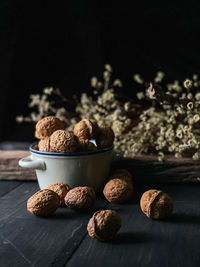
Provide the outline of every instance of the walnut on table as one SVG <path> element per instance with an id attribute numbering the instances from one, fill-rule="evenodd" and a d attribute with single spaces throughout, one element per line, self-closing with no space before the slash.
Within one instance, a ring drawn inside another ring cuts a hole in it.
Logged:
<path id="1" fill-rule="evenodd" d="M 152 189 L 143 193 L 143 194 L 140 200 L 140 205 L 141 209 L 146 216 L 153 219 L 165 219 L 172 215 L 173 209 L 173 201 L 171 197 L 169 195 L 162 191 L 160 190 Z"/>
<path id="2" fill-rule="evenodd" d="M 132 175 L 128 170 L 124 169 L 116 169 L 114 170 L 113 170 L 109 178 L 111 179 L 115 178 L 124 179 L 128 182 L 132 182 L 133 177 L 132 176 Z"/>
<path id="3" fill-rule="evenodd" d="M 37 192 L 28 199 L 27 204 L 27 210 L 34 215 L 39 216 L 48 216 L 53 214 L 59 206 L 60 204 L 60 199 L 58 195 L 53 191 L 48 189 L 44 189 Z"/>
<path id="4" fill-rule="evenodd" d="M 56 182 L 58 183 L 51 184 L 46 187 L 46 189 L 49 189 L 53 191 L 58 194 L 58 195 L 60 199 L 60 206 L 64 206 L 65 204 L 65 203 L 64 199 L 66 195 L 69 191 L 71 189 L 69 185 L 65 183 L 61 182 Z"/>
<path id="5" fill-rule="evenodd" d="M 108 181 L 104 188 L 103 193 L 105 197 L 109 202 L 117 204 L 121 204 L 126 202 L 131 199 L 133 192 L 133 184 L 123 179 L 115 178 Z"/>
<path id="6" fill-rule="evenodd" d="M 120 216 L 116 211 L 112 210 L 100 210 L 95 212 L 89 221 L 87 227 L 88 234 L 93 238 L 97 239 L 100 241 L 108 241 L 113 239 L 114 238 L 121 227 L 121 220 Z"/>
<path id="7" fill-rule="evenodd" d="M 79 186 L 72 189 L 66 194 L 65 199 L 65 203 L 67 207 L 77 210 L 82 211 L 88 211 L 92 209 L 94 205 L 96 198 L 95 192 L 93 188 L 92 187 L 84 186 L 83 187 Z"/>

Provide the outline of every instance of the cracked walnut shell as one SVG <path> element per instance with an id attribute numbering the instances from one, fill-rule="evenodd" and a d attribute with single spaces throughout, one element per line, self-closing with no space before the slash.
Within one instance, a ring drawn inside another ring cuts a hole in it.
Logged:
<path id="1" fill-rule="evenodd" d="M 116 211 L 112 210 L 100 210 L 95 212 L 89 221 L 87 227 L 88 234 L 93 238 L 95 238 L 101 241 L 108 241 L 113 239 L 114 238 L 121 227 L 121 220 L 120 216 Z"/>
<path id="2" fill-rule="evenodd" d="M 50 137 L 52 133 L 56 131 L 57 130 L 62 130 L 64 129 L 64 125 L 62 121 L 59 119 L 53 116 L 47 116 L 37 122 L 36 127 L 35 133 L 35 137 L 39 139 L 43 139 L 47 137 Z"/>
<path id="3" fill-rule="evenodd" d="M 67 207 L 77 210 L 82 211 L 86 211 L 91 210 L 91 209 L 94 205 L 96 198 L 95 192 L 93 188 L 85 186 L 83 187 L 76 187 L 70 190 L 65 197 L 65 203 Z"/>
<path id="4" fill-rule="evenodd" d="M 115 136 L 113 131 L 111 127 L 107 126 L 100 126 L 99 129 L 99 133 L 96 139 L 97 147 L 100 148 L 104 148 L 109 147 L 113 145 L 113 143 Z"/>
<path id="5" fill-rule="evenodd" d="M 46 187 L 46 189 L 49 189 L 53 191 L 58 194 L 58 195 L 60 198 L 60 204 L 61 206 L 65 205 L 65 203 L 64 199 L 66 195 L 69 191 L 71 189 L 69 185 L 65 183 L 61 182 L 56 182 L 58 183 L 51 184 Z"/>
<path id="6" fill-rule="evenodd" d="M 142 196 L 140 201 L 140 205 L 141 209 L 146 216 L 153 219 L 163 219 L 167 218 L 172 214 L 173 208 L 173 201 L 169 195 L 160 190 L 158 190 L 152 189 L 145 192 Z"/>
<path id="7" fill-rule="evenodd" d="M 99 127 L 98 127 L 97 123 L 93 120 L 83 119 L 75 125 L 74 130 L 74 134 L 81 140 L 89 140 L 96 137 L 97 136 Z"/>
<path id="8" fill-rule="evenodd" d="M 128 201 L 132 196 L 133 191 L 133 187 L 132 183 L 125 181 L 127 180 L 115 178 L 108 181 L 104 188 L 103 193 L 105 197 L 109 202 L 117 204 L 121 204 Z"/>
<path id="9" fill-rule="evenodd" d="M 74 152 L 77 150 L 78 146 L 78 138 L 70 131 L 61 130 L 57 130 L 51 135 L 50 140 L 50 144 L 51 150 L 52 152 L 69 153 Z"/>
<path id="10" fill-rule="evenodd" d="M 27 210 L 34 215 L 39 216 L 47 216 L 51 215 L 55 212 L 58 207 L 60 203 L 60 199 L 58 195 L 53 191 L 48 189 L 44 189 L 37 192 L 28 199 L 27 204 Z"/>

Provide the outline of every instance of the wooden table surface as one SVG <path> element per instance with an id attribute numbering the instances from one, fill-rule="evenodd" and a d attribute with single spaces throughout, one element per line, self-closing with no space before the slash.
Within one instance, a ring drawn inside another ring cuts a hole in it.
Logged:
<path id="1" fill-rule="evenodd" d="M 135 186 L 135 193 L 131 202 L 125 205 L 116 205 L 110 204 L 101 196 L 97 199 L 95 209 L 114 209 L 120 213 L 122 220 L 122 227 L 116 237 L 112 242 L 106 243 L 100 242 L 91 238 L 87 235 L 86 227 L 89 219 L 92 213 L 81 213 L 73 211 L 64 207 L 58 209 L 54 216 L 50 218 L 39 218 L 28 213 L 26 209 L 26 202 L 29 197 L 39 189 L 36 182 L 0 181 L 0 267 L 25 266 L 57 266 L 78 267 L 82 266 L 87 267 L 136 266 L 162 266 L 191 267 L 200 265 L 200 187 L 197 185 L 166 185 L 152 186 L 155 188 L 159 188 L 170 194 L 174 200 L 174 212 L 172 217 L 166 221 L 154 221 L 144 216 L 139 207 L 139 200 L 142 194 L 145 190 L 150 189 L 150 186 Z"/>

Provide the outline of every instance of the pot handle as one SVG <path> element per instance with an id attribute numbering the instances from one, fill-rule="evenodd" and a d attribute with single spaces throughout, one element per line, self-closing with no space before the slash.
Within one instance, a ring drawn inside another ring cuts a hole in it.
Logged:
<path id="1" fill-rule="evenodd" d="M 46 168 L 45 162 L 40 159 L 33 159 L 31 155 L 28 156 L 23 158 L 19 160 L 19 166 L 23 167 L 24 168 L 31 168 L 39 170 L 45 170 Z"/>

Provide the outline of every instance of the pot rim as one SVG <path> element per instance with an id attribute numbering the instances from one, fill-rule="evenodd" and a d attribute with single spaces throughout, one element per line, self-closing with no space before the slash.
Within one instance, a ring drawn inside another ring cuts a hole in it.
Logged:
<path id="1" fill-rule="evenodd" d="M 113 145 L 110 147 L 105 148 L 97 150 L 90 151 L 84 152 L 78 152 L 66 153 L 50 152 L 43 152 L 33 149 L 32 147 L 38 143 L 36 142 L 32 144 L 29 147 L 29 151 L 34 154 L 50 156 L 60 156 L 73 157 L 82 156 L 98 154 L 104 153 L 108 151 L 110 151 L 112 150 L 114 146 Z"/>

